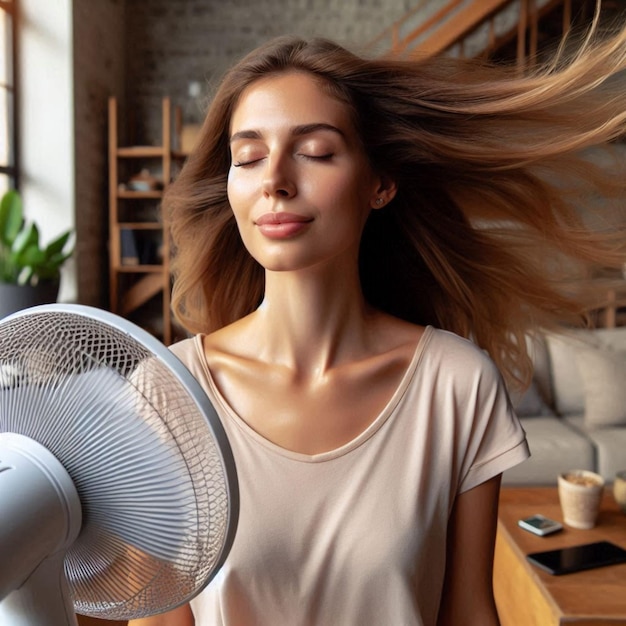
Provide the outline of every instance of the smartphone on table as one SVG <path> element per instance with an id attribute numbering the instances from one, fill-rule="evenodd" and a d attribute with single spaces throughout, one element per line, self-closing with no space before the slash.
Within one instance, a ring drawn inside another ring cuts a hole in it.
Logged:
<path id="1" fill-rule="evenodd" d="M 518 525 L 522 528 L 536 535 L 543 536 L 562 530 L 563 526 L 560 522 L 548 518 L 540 514 L 537 514 L 530 517 L 519 520 Z"/>
<path id="2" fill-rule="evenodd" d="M 596 542 L 542 552 L 527 554 L 528 561 L 553 575 L 560 575 L 600 567 L 622 563 L 626 563 L 626 550 L 617 545 L 607 541 Z"/>

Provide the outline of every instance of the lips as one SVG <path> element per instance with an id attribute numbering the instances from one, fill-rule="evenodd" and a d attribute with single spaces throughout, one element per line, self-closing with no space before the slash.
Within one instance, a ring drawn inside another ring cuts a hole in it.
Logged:
<path id="1" fill-rule="evenodd" d="M 281 213 L 267 213 L 258 218 L 255 223 L 260 226 L 265 225 L 296 223 L 307 223 L 312 221 L 312 218 L 296 214 L 283 212 Z"/>
<path id="2" fill-rule="evenodd" d="M 313 218 L 297 214 L 282 212 L 284 213 L 267 213 L 258 218 L 255 223 L 261 233 L 267 238 L 276 240 L 281 239 L 289 239 L 296 236 L 305 231 L 313 220 Z"/>

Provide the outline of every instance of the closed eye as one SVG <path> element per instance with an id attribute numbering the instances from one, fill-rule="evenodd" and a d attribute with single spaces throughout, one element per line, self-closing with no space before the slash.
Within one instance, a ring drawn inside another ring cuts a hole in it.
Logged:
<path id="1" fill-rule="evenodd" d="M 319 155 L 313 155 L 301 154 L 300 156 L 306 159 L 308 159 L 318 161 L 322 161 L 329 160 L 335 155 L 332 153 L 327 153 L 329 154 Z"/>
<path id="2" fill-rule="evenodd" d="M 259 158 L 246 161 L 233 162 L 233 167 L 242 167 L 251 166 L 262 161 L 264 157 Z"/>

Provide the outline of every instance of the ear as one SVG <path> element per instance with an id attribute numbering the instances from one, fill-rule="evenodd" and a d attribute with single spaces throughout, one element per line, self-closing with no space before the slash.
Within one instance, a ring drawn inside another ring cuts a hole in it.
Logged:
<path id="1" fill-rule="evenodd" d="M 397 190 L 397 186 L 394 180 L 389 176 L 385 174 L 380 176 L 375 192 L 371 199 L 370 204 L 373 209 L 379 209 L 384 207 L 395 197 Z"/>

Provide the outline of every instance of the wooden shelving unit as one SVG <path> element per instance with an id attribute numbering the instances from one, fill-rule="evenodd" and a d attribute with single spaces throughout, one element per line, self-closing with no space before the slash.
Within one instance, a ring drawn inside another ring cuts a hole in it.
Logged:
<path id="1" fill-rule="evenodd" d="M 118 103 L 115 97 L 110 97 L 108 105 L 109 129 L 109 267 L 110 303 L 111 311 L 131 320 L 152 333 L 166 344 L 171 344 L 173 337 L 170 297 L 171 287 L 169 261 L 170 253 L 169 230 L 166 215 L 160 210 L 164 190 L 171 180 L 173 155 L 171 143 L 172 125 L 172 114 L 170 98 L 164 98 L 162 102 L 162 133 L 160 145 L 138 146 L 120 146 Z M 149 170 L 159 181 L 158 188 L 138 191 L 128 187 L 131 178 L 143 170 Z"/>

